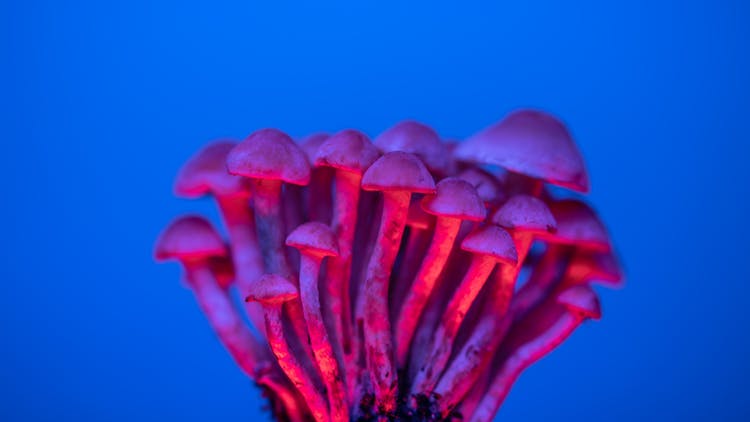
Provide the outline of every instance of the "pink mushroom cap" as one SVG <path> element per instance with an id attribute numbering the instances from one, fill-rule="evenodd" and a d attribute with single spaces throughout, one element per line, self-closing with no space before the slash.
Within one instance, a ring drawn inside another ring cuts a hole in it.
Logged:
<path id="1" fill-rule="evenodd" d="M 521 194 L 512 197 L 498 209 L 492 217 L 492 222 L 510 230 L 517 230 L 531 232 L 537 234 L 552 233 L 556 228 L 557 224 L 550 210 L 544 202 L 537 198 L 532 196 Z"/>
<path id="2" fill-rule="evenodd" d="M 415 193 L 434 193 L 436 188 L 433 178 L 421 160 L 413 154 L 404 152 L 390 152 L 385 154 L 373 163 L 364 174 L 362 181 L 362 189 L 370 191 L 407 191 Z"/>
<path id="3" fill-rule="evenodd" d="M 486 216 L 486 209 L 482 200 L 478 194 L 476 189 L 467 181 L 457 178 L 450 177 L 444 179 L 437 183 L 436 188 L 436 194 L 427 196 L 422 201 L 422 207 L 427 213 L 439 216 L 458 218 L 463 220 L 476 221 L 483 221 Z"/>
<path id="4" fill-rule="evenodd" d="M 315 162 L 315 157 L 319 148 L 321 144 L 325 142 L 330 136 L 326 133 L 314 133 L 303 138 L 298 142 L 301 148 L 307 157 L 308 161 L 311 165 Z"/>
<path id="5" fill-rule="evenodd" d="M 600 319 L 602 314 L 599 300 L 593 289 L 587 285 L 577 285 L 568 288 L 559 293 L 556 299 L 558 303 L 562 304 L 569 310 L 585 318 Z"/>
<path id="6" fill-rule="evenodd" d="M 309 222 L 299 226 L 289 234 L 286 240 L 286 245 L 299 249 L 301 252 L 317 256 L 338 256 L 339 252 L 338 243 L 335 238 L 335 235 L 328 225 L 318 222 Z"/>
<path id="7" fill-rule="evenodd" d="M 374 142 L 377 147 L 384 152 L 390 152 L 399 151 L 411 153 L 417 155 L 426 165 L 431 170 L 445 175 L 450 165 L 450 154 L 447 146 L 433 129 L 426 125 L 412 120 L 406 120 L 395 125 L 385 131 L 375 138 Z"/>
<path id="8" fill-rule="evenodd" d="M 498 226 L 492 225 L 486 225 L 472 232 L 461 242 L 461 249 L 475 254 L 488 255 L 506 264 L 515 265 L 518 259 L 516 249 L 512 238 L 508 232 Z"/>
<path id="9" fill-rule="evenodd" d="M 286 278 L 276 274 L 265 274 L 249 286 L 249 290 L 245 299 L 246 302 L 252 302 L 253 301 L 268 305 L 281 304 L 293 300 L 299 296 L 299 291 L 295 284 Z"/>
<path id="10" fill-rule="evenodd" d="M 519 110 L 511 113 L 502 120 L 472 136 L 456 148 L 455 154 L 458 159 L 486 164 L 499 165 L 509 170 L 542 180 L 549 183 L 582 192 L 589 191 L 589 180 L 582 156 L 565 125 L 552 115 L 536 110 Z"/>
<path id="11" fill-rule="evenodd" d="M 250 190 L 247 179 L 230 174 L 227 170 L 226 163 L 227 155 L 237 145 L 236 141 L 215 141 L 202 149 L 188 160 L 179 171 L 174 183 L 174 191 L 176 195 L 188 198 L 196 198 L 211 193 L 217 196 L 225 196 L 239 194 L 248 194 Z"/>
<path id="12" fill-rule="evenodd" d="M 380 154 L 376 147 L 371 143 L 366 134 L 356 130 L 348 129 L 339 132 L 333 135 L 320 145 L 313 161 L 316 166 L 325 166 L 360 174 L 364 173 L 378 158 Z"/>
<path id="13" fill-rule="evenodd" d="M 557 223 L 557 229 L 555 233 L 544 236 L 545 240 L 556 243 L 570 245 L 602 252 L 611 251 L 611 243 L 605 227 L 592 208 L 582 201 L 574 199 L 566 199 L 550 202 L 549 207 Z"/>
<path id="14" fill-rule="evenodd" d="M 155 247 L 155 258 L 160 261 L 172 259 L 182 260 L 200 260 L 220 256 L 224 256 L 228 253 L 226 247 L 220 236 L 208 220 L 202 217 L 191 215 L 177 218 L 168 225 L 158 238 Z"/>
<path id="15" fill-rule="evenodd" d="M 251 178 L 278 180 L 297 185 L 307 185 L 310 180 L 310 167 L 306 155 L 299 146 L 295 144 L 287 134 L 275 129 L 262 129 L 253 133 L 229 152 L 226 163 L 229 173 Z"/>

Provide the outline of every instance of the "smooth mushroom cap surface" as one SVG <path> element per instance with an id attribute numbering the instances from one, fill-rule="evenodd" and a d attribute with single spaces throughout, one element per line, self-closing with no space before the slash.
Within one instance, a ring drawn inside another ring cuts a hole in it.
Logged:
<path id="1" fill-rule="evenodd" d="M 587 285 L 577 285 L 568 288 L 559 293 L 556 299 L 558 303 L 562 304 L 569 310 L 585 318 L 598 319 L 601 317 L 601 306 L 598 297 L 592 288 Z"/>
<path id="2" fill-rule="evenodd" d="M 301 148 L 307 157 L 308 161 L 311 165 L 314 163 L 317 152 L 321 144 L 325 142 L 330 136 L 326 133 L 314 133 L 303 138 L 298 142 Z"/>
<path id="3" fill-rule="evenodd" d="M 180 169 L 174 183 L 174 191 L 177 196 L 188 198 L 196 198 L 211 193 L 220 196 L 239 194 L 247 194 L 250 189 L 246 179 L 228 173 L 226 165 L 227 154 L 238 144 L 234 141 L 222 140 L 211 143 L 192 156 Z"/>
<path id="4" fill-rule="evenodd" d="M 322 143 L 318 149 L 313 162 L 318 166 L 326 166 L 341 170 L 362 174 L 378 159 L 380 153 L 365 134 L 359 131 L 351 129 L 346 129 L 335 134 Z"/>
<path id="5" fill-rule="evenodd" d="M 518 260 L 517 253 L 513 239 L 507 231 L 497 226 L 490 224 L 473 231 L 465 237 L 461 244 L 461 249 L 476 254 L 488 255 L 506 264 L 515 265 Z"/>
<path id="6" fill-rule="evenodd" d="M 505 199 L 505 194 L 503 191 L 500 180 L 490 173 L 477 167 L 470 167 L 460 173 L 457 177 L 470 183 L 474 186 L 482 200 L 488 203 L 496 203 Z"/>
<path id="7" fill-rule="evenodd" d="M 158 238 L 155 247 L 154 255 L 157 260 L 180 259 L 200 259 L 218 256 L 223 256 L 227 254 L 226 246 L 218 233 L 207 219 L 199 216 L 190 215 L 177 218 L 171 222 Z"/>
<path id="8" fill-rule="evenodd" d="M 425 197 L 422 201 L 422 207 L 428 213 L 440 216 L 459 218 L 463 220 L 476 221 L 483 221 L 486 216 L 486 209 L 484 204 L 473 185 L 466 181 L 458 178 L 449 177 L 444 179 L 437 183 L 436 188 L 436 194 Z"/>
<path id="9" fill-rule="evenodd" d="M 384 153 L 397 151 L 408 152 L 416 155 L 433 171 L 443 174 L 447 173 L 450 163 L 450 155 L 448 147 L 434 130 L 427 125 L 411 120 L 407 120 L 399 123 L 386 130 L 375 138 L 374 143 Z"/>
<path id="10" fill-rule="evenodd" d="M 250 178 L 280 180 L 287 183 L 299 185 L 308 185 L 310 178 L 310 167 L 307 157 L 300 147 L 286 134 L 276 129 L 261 129 L 252 134 L 231 150 L 227 158 L 227 168 L 230 173 Z"/>
<path id="11" fill-rule="evenodd" d="M 611 251 L 605 252 L 601 252 L 589 250 L 577 249 L 568 266 L 567 273 L 569 277 L 577 280 L 594 281 L 602 283 L 610 287 L 621 287 L 624 281 L 623 271 L 615 254 Z"/>
<path id="12" fill-rule="evenodd" d="M 286 240 L 286 245 L 299 249 L 302 253 L 306 253 L 318 256 L 338 256 L 339 252 L 338 243 L 333 232 L 328 225 L 318 222 L 309 222 L 299 226 L 289 234 Z"/>
<path id="13" fill-rule="evenodd" d="M 583 158 L 565 125 L 550 114 L 536 110 L 519 110 L 511 113 L 499 122 L 470 137 L 456 148 L 455 154 L 458 159 L 486 164 L 499 165 L 511 171 L 519 173 L 580 192 L 589 192 L 589 181 Z"/>
<path id="14" fill-rule="evenodd" d="M 268 305 L 281 304 L 293 300 L 299 296 L 299 291 L 295 284 L 286 278 L 276 274 L 265 274 L 250 285 L 245 300 L 247 302 L 253 301 Z"/>
<path id="15" fill-rule="evenodd" d="M 548 240 L 556 243 L 569 244 L 588 249 L 604 252 L 611 251 L 611 245 L 607 230 L 592 208 L 582 201 L 575 199 L 565 199 L 551 202 L 549 208 L 557 223 L 557 229 L 554 234 L 546 236 Z"/>
<path id="16" fill-rule="evenodd" d="M 404 152 L 390 152 L 383 155 L 372 164 L 363 175 L 362 188 L 369 191 L 407 191 L 415 193 L 435 193 L 435 183 L 430 173 L 420 159 L 413 154 Z"/>
<path id="17" fill-rule="evenodd" d="M 492 217 L 492 222 L 510 230 L 521 230 L 536 233 L 548 233 L 556 231 L 556 222 L 548 206 L 541 200 L 535 197 L 528 195 L 523 194 L 513 196 L 498 209 Z"/>

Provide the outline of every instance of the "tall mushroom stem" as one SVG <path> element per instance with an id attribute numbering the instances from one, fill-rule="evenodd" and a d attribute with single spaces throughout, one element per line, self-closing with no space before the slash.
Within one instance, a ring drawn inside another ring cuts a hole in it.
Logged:
<path id="1" fill-rule="evenodd" d="M 572 251 L 566 250 L 571 248 L 562 245 L 548 244 L 547 249 L 544 253 L 540 261 L 534 268 L 529 279 L 515 294 L 509 312 L 509 316 L 514 321 L 518 321 L 545 298 L 553 286 L 563 277 L 568 264 L 570 260 Z"/>
<path id="2" fill-rule="evenodd" d="M 397 377 L 393 362 L 393 345 L 390 322 L 388 315 L 388 293 L 390 273 L 398 251 L 406 221 L 411 193 L 406 191 L 383 191 L 383 210 L 377 240 L 368 264 L 364 287 L 363 308 L 358 319 L 362 321 L 364 328 L 365 353 L 368 371 L 371 375 L 377 406 L 386 412 L 393 411 L 396 403 L 395 390 L 397 386 Z"/>
<path id="3" fill-rule="evenodd" d="M 428 250 L 401 309 L 396 325 L 396 360 L 399 368 L 404 368 L 407 364 L 409 350 L 416 327 L 436 282 L 444 268 L 461 225 L 461 220 L 456 218 L 442 218 L 438 217 L 434 234 Z"/>

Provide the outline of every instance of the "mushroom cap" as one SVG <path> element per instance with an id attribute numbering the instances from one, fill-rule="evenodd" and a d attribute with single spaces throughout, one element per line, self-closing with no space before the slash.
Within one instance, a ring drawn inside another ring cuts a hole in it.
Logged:
<path id="1" fill-rule="evenodd" d="M 421 199 L 413 197 L 410 203 L 410 206 L 408 211 L 406 225 L 413 229 L 424 230 L 430 228 L 434 222 L 435 218 L 426 212 L 421 205 Z"/>
<path id="2" fill-rule="evenodd" d="M 577 283 L 597 282 L 612 288 L 617 288 L 622 287 L 624 280 L 623 272 L 621 267 L 615 254 L 611 251 L 602 252 L 589 250 L 577 249 L 574 254 L 568 265 L 566 276 Z"/>
<path id="3" fill-rule="evenodd" d="M 575 199 L 567 199 L 550 202 L 549 207 L 557 223 L 557 231 L 553 234 L 544 235 L 545 240 L 556 243 L 570 245 L 602 252 L 611 251 L 611 243 L 605 227 L 592 208 L 582 201 Z"/>
<path id="4" fill-rule="evenodd" d="M 444 217 L 449 217 L 472 221 L 483 221 L 486 216 L 486 209 L 484 204 L 473 185 L 466 181 L 455 177 L 450 177 L 444 179 L 437 183 L 436 188 L 436 194 L 425 197 L 422 201 L 422 207 L 428 213 Z"/>
<path id="5" fill-rule="evenodd" d="M 461 172 L 457 177 L 472 184 L 483 201 L 490 204 L 496 204 L 506 199 L 499 179 L 490 173 L 478 167 L 472 166 Z"/>
<path id="6" fill-rule="evenodd" d="M 299 226 L 290 233 L 286 239 L 286 245 L 296 248 L 303 254 L 318 256 L 339 256 L 339 247 L 334 233 L 329 226 L 320 222 L 308 222 Z"/>
<path id="7" fill-rule="evenodd" d="M 585 192 L 589 191 L 589 182 L 583 159 L 569 132 L 563 123 L 551 115 L 537 110 L 519 110 L 511 113 L 499 122 L 470 137 L 456 149 L 455 154 L 458 159 L 486 164 L 499 165 L 509 170 L 543 180 L 549 183 L 568 188 L 576 191 Z"/>
<path id="8" fill-rule="evenodd" d="M 450 154 L 447 146 L 433 129 L 426 125 L 412 120 L 406 120 L 395 125 L 383 132 L 375 138 L 374 143 L 384 153 L 396 151 L 408 152 L 417 155 L 431 171 L 441 174 L 446 174 L 450 166 Z"/>
<path id="9" fill-rule="evenodd" d="M 252 134 L 230 151 L 227 158 L 227 168 L 229 173 L 251 178 L 278 180 L 292 184 L 301 185 L 308 185 L 310 178 L 310 166 L 303 150 L 297 145 L 292 140 L 287 134 L 275 129 L 261 129 Z"/>
<path id="10" fill-rule="evenodd" d="M 513 196 L 504 204 L 498 209 L 492 217 L 493 222 L 507 229 L 512 230 L 531 232 L 535 234 L 540 234 L 553 232 L 556 228 L 556 222 L 551 212 L 545 203 L 539 199 L 532 196 L 522 194 Z"/>
<path id="11" fill-rule="evenodd" d="M 249 195 L 250 189 L 247 179 L 230 174 L 227 170 L 226 163 L 227 155 L 238 144 L 233 141 L 223 140 L 213 142 L 209 144 L 194 155 L 182 166 L 175 180 L 174 191 L 177 196 L 192 198 L 196 198 L 211 193 L 217 196 L 242 195 Z"/>
<path id="12" fill-rule="evenodd" d="M 369 191 L 407 191 L 417 193 L 435 193 L 435 184 L 433 178 L 421 160 L 414 154 L 403 152 L 388 152 L 374 162 L 363 175 L 362 188 Z"/>
<path id="13" fill-rule="evenodd" d="M 599 300 L 594 290 L 589 286 L 584 284 L 570 287 L 563 290 L 556 296 L 556 301 L 565 306 L 568 310 L 585 318 L 597 319 L 601 319 L 601 308 Z"/>
<path id="14" fill-rule="evenodd" d="M 299 291 L 296 285 L 291 281 L 286 278 L 276 274 L 264 274 L 257 280 L 250 284 L 245 301 L 248 302 L 258 302 L 265 305 L 281 304 L 293 300 L 299 296 Z"/>
<path id="15" fill-rule="evenodd" d="M 488 224 L 478 229 L 473 231 L 465 237 L 461 244 L 461 249 L 475 254 L 488 255 L 504 263 L 512 265 L 516 265 L 518 260 L 517 253 L 513 239 L 507 231 L 495 225 Z"/>
<path id="16" fill-rule="evenodd" d="M 154 253 L 156 260 L 161 261 L 175 259 L 182 261 L 191 260 L 201 260 L 219 256 L 224 256 L 228 253 L 226 247 L 220 236 L 208 220 L 200 216 L 189 215 L 178 218 L 172 221 L 160 235 L 157 240 Z"/>
<path id="17" fill-rule="evenodd" d="M 322 143 L 326 141 L 330 136 L 326 133 L 314 133 L 303 138 L 297 142 L 307 157 L 308 161 L 311 165 L 314 163 L 315 159 L 318 149 Z"/>
<path id="18" fill-rule="evenodd" d="M 312 162 L 317 166 L 325 166 L 361 174 L 365 172 L 378 158 L 380 154 L 376 147 L 371 143 L 367 135 L 359 131 L 351 129 L 347 129 L 339 132 L 333 135 L 320 145 Z"/>

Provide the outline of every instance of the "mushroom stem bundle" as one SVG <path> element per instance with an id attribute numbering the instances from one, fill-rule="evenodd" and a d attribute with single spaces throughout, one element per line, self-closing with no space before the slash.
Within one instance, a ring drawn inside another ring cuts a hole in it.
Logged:
<path id="1" fill-rule="evenodd" d="M 593 282 L 619 288 L 623 277 L 605 228 L 592 208 L 579 199 L 558 199 L 547 186 L 552 185 L 585 194 L 590 186 L 582 158 L 566 127 L 552 115 L 533 110 L 520 110 L 459 143 L 447 144 L 431 127 L 412 121 L 399 122 L 372 140 L 364 133 L 350 129 L 332 135 L 316 134 L 297 142 L 277 129 L 259 129 L 241 142 L 219 140 L 195 154 L 179 172 L 174 191 L 184 197 L 213 196 L 220 210 L 228 241 L 203 217 L 187 216 L 174 220 L 158 238 L 155 250 L 157 260 L 175 259 L 183 265 L 187 283 L 217 337 L 244 372 L 263 389 L 274 418 L 281 421 L 489 421 L 495 416 L 521 372 L 558 346 L 585 321 L 601 317 Z"/>

